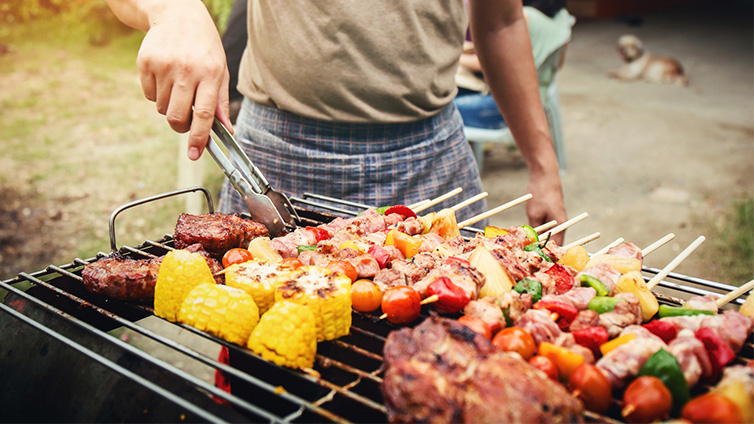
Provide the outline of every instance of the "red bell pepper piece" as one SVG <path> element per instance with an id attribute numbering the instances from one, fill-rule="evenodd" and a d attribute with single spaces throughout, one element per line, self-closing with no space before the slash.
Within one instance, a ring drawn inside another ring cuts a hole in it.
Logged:
<path id="1" fill-rule="evenodd" d="M 307 225 L 306 229 L 312 232 L 318 244 L 321 241 L 331 238 L 331 234 L 326 230 L 318 227 L 308 226 Z"/>
<path id="2" fill-rule="evenodd" d="M 373 245 L 369 247 L 368 252 L 376 260 L 382 270 L 387 266 L 386 265 L 390 258 L 390 255 L 386 249 L 381 246 L 377 245 Z"/>
<path id="3" fill-rule="evenodd" d="M 571 290 L 575 282 L 574 278 L 571 275 L 564 266 L 557 263 L 554 263 L 545 273 L 551 276 L 555 283 L 555 294 L 559 295 Z"/>
<path id="4" fill-rule="evenodd" d="M 645 328 L 651 332 L 655 335 L 661 338 L 665 343 L 669 343 L 676 337 L 677 333 L 676 327 L 671 324 L 661 320 L 655 320 L 641 326 Z"/>
<path id="5" fill-rule="evenodd" d="M 574 338 L 577 343 L 590 349 L 594 354 L 596 359 L 601 355 L 600 346 L 609 340 L 609 332 L 603 327 L 597 326 L 571 332 L 573 333 Z"/>
<path id="6" fill-rule="evenodd" d="M 558 301 L 539 301 L 533 305 L 533 309 L 545 310 L 557 314 L 556 324 L 563 330 L 567 330 L 572 322 L 578 314 L 578 310 L 574 307 L 565 303 Z"/>
<path id="7" fill-rule="evenodd" d="M 469 296 L 466 292 L 456 285 L 447 277 L 439 277 L 428 286 L 426 290 L 427 296 L 437 295 L 438 299 L 434 306 L 439 312 L 453 313 L 457 313 L 463 310 L 470 300 Z"/>
<path id="8" fill-rule="evenodd" d="M 415 218 L 417 217 L 416 213 L 414 212 L 408 207 L 404 205 L 394 205 L 387 209 L 384 213 L 385 216 L 389 215 L 393 213 L 396 213 L 404 217 L 404 219 L 412 217 Z"/>
<path id="9" fill-rule="evenodd" d="M 447 257 L 444 263 L 446 265 L 448 265 L 454 262 L 457 262 L 461 264 L 466 266 L 470 266 L 470 262 L 469 261 L 462 258 L 461 258 L 450 256 L 451 257 Z"/>
<path id="10" fill-rule="evenodd" d="M 703 327 L 695 332 L 695 336 L 703 343 L 707 351 L 714 372 L 710 378 L 710 381 L 716 381 L 720 376 L 724 367 L 734 360 L 736 355 L 734 351 L 722 340 L 709 328 Z"/>

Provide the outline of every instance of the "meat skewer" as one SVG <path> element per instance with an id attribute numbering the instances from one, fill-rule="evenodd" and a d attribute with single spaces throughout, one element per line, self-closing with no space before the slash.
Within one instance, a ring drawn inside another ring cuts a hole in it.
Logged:
<path id="1" fill-rule="evenodd" d="M 594 255 L 598 255 L 607 253 L 607 251 L 611 248 L 620 244 L 624 242 L 624 238 L 620 237 L 604 247 L 598 251 L 594 253 Z"/>
<path id="2" fill-rule="evenodd" d="M 647 288 L 651 290 L 664 278 L 684 260 L 700 245 L 705 241 L 705 236 L 700 236 L 692 243 L 656 275 L 647 283 Z"/>
<path id="3" fill-rule="evenodd" d="M 563 223 L 551 229 L 540 235 L 541 238 L 547 238 L 548 236 L 557 234 L 565 230 L 571 226 L 587 218 L 589 213 L 583 212 L 575 217 L 570 219 Z"/>
<path id="4" fill-rule="evenodd" d="M 665 236 L 643 249 L 642 250 L 642 255 L 646 256 L 647 255 L 671 240 L 675 237 L 675 233 L 670 233 Z"/>
<path id="5" fill-rule="evenodd" d="M 572 247 L 583 245 L 595 240 L 599 238 L 602 235 L 598 232 L 596 232 L 592 234 L 584 237 L 561 247 L 562 249 L 567 250 Z"/>
<path id="6" fill-rule="evenodd" d="M 557 220 L 553 220 L 534 228 L 535 231 L 539 234 L 556 226 L 557 224 Z"/>
<path id="7" fill-rule="evenodd" d="M 738 288 L 723 296 L 717 299 L 716 303 L 719 308 L 742 295 L 753 289 L 754 289 L 754 279 L 742 285 Z"/>
<path id="8" fill-rule="evenodd" d="M 421 212 L 454 196 L 462 192 L 462 188 L 459 187 L 447 193 L 429 201 L 422 204 L 419 207 L 411 209 L 416 213 Z"/>

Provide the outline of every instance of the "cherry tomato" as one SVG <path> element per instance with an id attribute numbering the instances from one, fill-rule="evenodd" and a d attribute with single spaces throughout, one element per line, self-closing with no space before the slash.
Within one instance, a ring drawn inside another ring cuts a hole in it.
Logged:
<path id="1" fill-rule="evenodd" d="M 383 313 L 387 315 L 387 320 L 394 324 L 409 324 L 418 318 L 421 310 L 421 296 L 416 290 L 408 286 L 396 286 L 388 289 L 384 292 L 381 302 L 381 306 Z"/>
<path id="2" fill-rule="evenodd" d="M 287 258 L 282 261 L 277 265 L 279 266 L 277 267 L 286 269 L 295 270 L 303 265 L 302 261 L 300 259 L 290 257 L 292 258 Z"/>
<path id="3" fill-rule="evenodd" d="M 475 316 L 469 315 L 463 315 L 457 319 L 458 322 L 463 324 L 484 337 L 489 341 L 492 337 L 492 332 L 489 326 L 480 318 Z"/>
<path id="4" fill-rule="evenodd" d="M 231 265 L 246 262 L 253 259 L 252 253 L 246 249 L 240 248 L 232 248 L 223 255 L 222 260 L 223 267 L 227 268 Z"/>
<path id="5" fill-rule="evenodd" d="M 330 263 L 325 267 L 328 269 L 335 272 L 338 272 L 346 276 L 350 279 L 352 283 L 356 281 L 358 277 L 357 271 L 355 267 L 350 263 L 346 261 L 335 261 Z"/>
<path id="6" fill-rule="evenodd" d="M 317 227 L 307 226 L 306 229 L 310 231 L 314 236 L 317 243 L 321 241 L 329 239 L 331 235 L 328 231 L 322 228 Z"/>
<path id="7" fill-rule="evenodd" d="M 366 313 L 374 311 L 381 307 L 382 292 L 377 284 L 370 280 L 366 279 L 359 279 L 353 283 L 351 290 L 352 307 L 357 311 Z"/>
<path id="8" fill-rule="evenodd" d="M 520 354 L 524 360 L 528 360 L 535 355 L 537 349 L 536 344 L 532 336 L 525 330 L 519 327 L 508 327 L 498 332 L 491 342 L 499 349 L 506 352 L 516 352 Z"/>
<path id="9" fill-rule="evenodd" d="M 585 363 L 576 368 L 571 376 L 568 383 L 568 387 L 577 397 L 583 401 L 586 408 L 597 413 L 604 413 L 609 409 L 611 402 L 611 393 L 612 389 L 609 381 L 600 369 L 591 364 Z"/>
<path id="10" fill-rule="evenodd" d="M 715 392 L 711 392 L 695 398 L 688 402 L 682 410 L 681 417 L 695 423 L 740 423 L 744 421 L 739 407 L 734 402 L 723 395 Z"/>
<path id="11" fill-rule="evenodd" d="M 559 373 L 557 368 L 551 359 L 545 356 L 539 355 L 535 355 L 528 360 L 529 364 L 542 371 L 551 379 L 558 382 L 559 377 Z"/>
<path id="12" fill-rule="evenodd" d="M 667 418 L 672 408 L 672 396 L 670 392 L 660 379 L 652 376 L 641 376 L 632 382 L 626 389 L 624 393 L 622 415 L 628 423 L 647 423 Z"/>

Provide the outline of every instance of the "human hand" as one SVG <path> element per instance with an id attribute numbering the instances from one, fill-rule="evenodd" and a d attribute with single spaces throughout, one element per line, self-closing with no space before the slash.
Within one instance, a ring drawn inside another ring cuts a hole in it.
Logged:
<path id="1" fill-rule="evenodd" d="M 182 2 L 174 7 L 168 7 L 150 21 L 150 26 L 140 48 L 137 61 L 143 91 L 146 98 L 156 103 L 157 111 L 166 117 L 171 128 L 180 133 L 190 131 L 188 153 L 189 160 L 198 160 L 206 146 L 215 115 L 232 132 L 229 116 L 229 78 L 224 51 L 219 34 L 205 6 L 200 2 L 190 3 Z"/>
<path id="2" fill-rule="evenodd" d="M 567 220 L 567 216 L 563 198 L 561 183 L 557 171 L 553 171 L 552 173 L 539 175 L 534 174 L 530 176 L 528 191 L 534 196 L 526 203 L 526 210 L 530 226 L 535 227 L 550 221 L 555 220 L 560 224 Z M 565 231 L 552 235 L 552 240 L 562 246 L 564 239 Z"/>

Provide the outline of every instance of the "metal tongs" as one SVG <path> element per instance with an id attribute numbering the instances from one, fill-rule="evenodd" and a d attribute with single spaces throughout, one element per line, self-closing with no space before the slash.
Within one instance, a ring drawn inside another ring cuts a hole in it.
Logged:
<path id="1" fill-rule="evenodd" d="M 251 217 L 256 221 L 266 226 L 271 237 L 278 236 L 284 229 L 294 230 L 300 219 L 286 195 L 272 189 L 269 183 L 260 171 L 251 161 L 228 130 L 216 117 L 211 129 L 227 149 L 230 155 L 229 159 L 210 136 L 206 147 L 210 154 L 222 169 L 225 174 L 246 203 Z"/>

